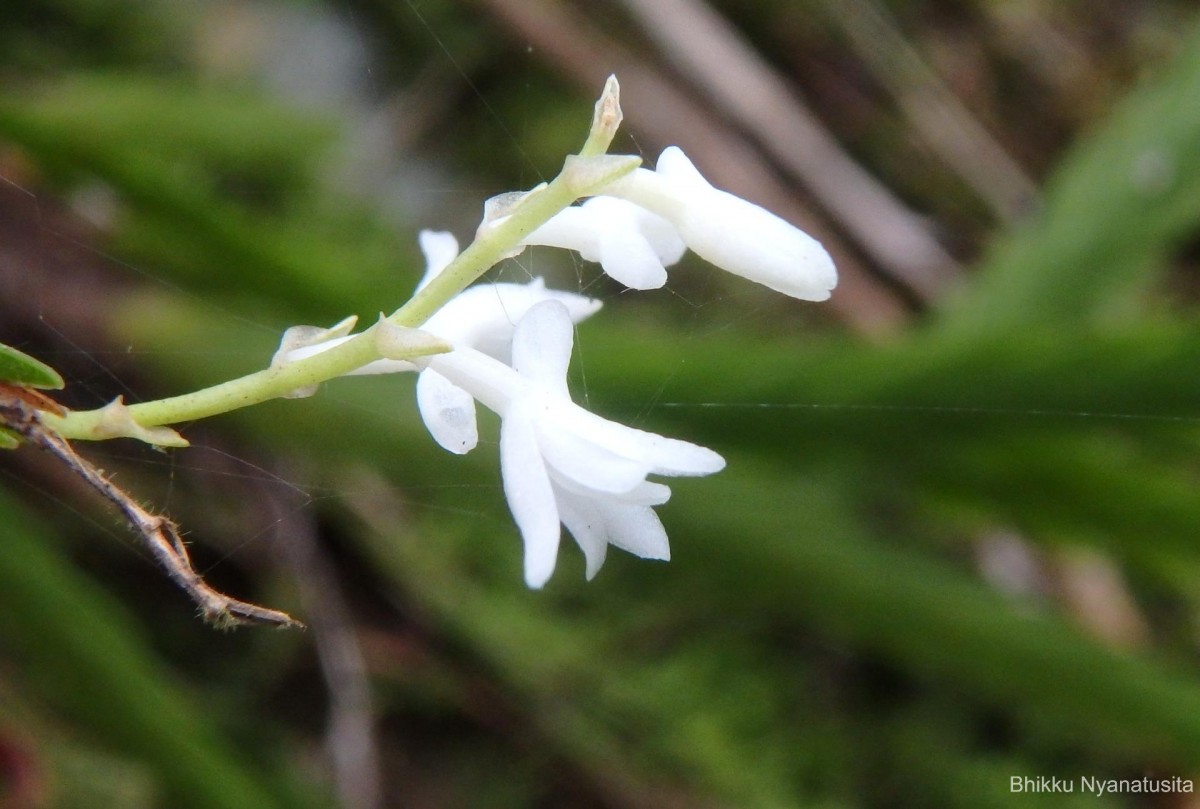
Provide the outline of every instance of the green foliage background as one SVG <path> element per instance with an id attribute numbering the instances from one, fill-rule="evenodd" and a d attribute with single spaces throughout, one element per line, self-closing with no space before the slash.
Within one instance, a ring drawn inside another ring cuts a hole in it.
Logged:
<path id="1" fill-rule="evenodd" d="M 900 174 L 889 179 L 943 225 L 963 222 L 971 265 L 950 292 L 884 338 L 859 336 L 810 305 L 785 303 L 695 263 L 673 272 L 674 294 L 622 295 L 590 268 L 535 254 L 546 270 L 609 301 L 578 333 L 577 384 L 596 412 L 717 448 L 730 462 L 718 477 L 679 483 L 663 514 L 676 557 L 668 566 L 615 557 L 589 585 L 572 547 L 545 593 L 522 587 L 519 540 L 504 507 L 492 444 L 463 459 L 438 451 L 416 417 L 408 379 L 340 379 L 309 400 L 276 402 L 188 428 L 196 448 L 166 457 L 128 447 L 83 449 L 129 488 L 182 521 L 216 584 L 319 622 L 323 603 L 285 549 L 295 531 L 311 532 L 367 662 L 386 806 L 554 807 L 1169 806 L 1162 798 L 1012 794 L 1010 776 L 1195 777 L 1200 773 L 1198 633 L 1200 327 L 1195 318 L 1193 240 L 1200 220 L 1200 33 L 1184 11 L 1157 2 L 1141 25 L 1167 42 L 1137 68 L 1094 118 L 1057 120 L 1073 144 L 1036 153 L 1051 169 L 1038 210 L 1016 226 L 997 228 L 954 192 L 928 200 Z M 207 22 L 251 8 L 272 26 L 304 7 L 45 0 L 20 4 L 1 20 L 0 158 L 7 178 L 6 272 L 30 282 L 19 295 L 6 285 L 0 339 L 60 369 L 73 407 L 181 391 L 263 367 L 284 327 L 395 308 L 420 274 L 414 230 L 452 226 L 465 237 L 484 196 L 533 183 L 582 138 L 591 104 L 506 40 L 480 6 L 440 2 L 333 4 L 332 13 L 352 15 L 377 65 L 371 92 L 404 85 L 423 67 L 453 57 L 454 111 L 413 146 L 409 165 L 435 165 L 401 213 L 332 175 L 360 118 L 278 97 L 253 69 L 215 69 L 195 48 Z M 321 633 L 211 632 L 98 505 L 25 449 L 0 461 L 0 793 L 16 806 L 226 809 L 336 805 L 322 738 L 332 704 L 317 662 Z M 733 15 L 768 57 L 771 26 L 821 19 L 819 4 L 761 4 Z M 1028 588 L 1010 593 L 981 572 L 981 556 L 1001 536 L 1037 569 Z M 935 3 L 891 3 L 917 38 L 956 13 Z M 887 178 L 879 151 L 902 139 L 882 117 L 854 146 Z M 1102 603 L 1073 601 L 1064 581 L 1102 569 Z M 78 220 L 100 188 L 103 216 L 86 229 Z M 1039 139 L 1015 120 L 1006 133 L 1017 143 Z M 1113 609 L 1141 628 L 1121 636 Z"/>

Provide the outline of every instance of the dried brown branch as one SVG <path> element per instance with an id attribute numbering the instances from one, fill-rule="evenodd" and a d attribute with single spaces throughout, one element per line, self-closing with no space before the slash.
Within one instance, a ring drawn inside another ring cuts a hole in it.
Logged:
<path id="1" fill-rule="evenodd" d="M 127 523 L 143 540 L 150 551 L 174 582 L 189 595 L 199 608 L 205 621 L 218 628 L 226 629 L 249 624 L 285 627 L 303 627 L 302 623 L 283 612 L 242 601 L 223 594 L 210 587 L 194 569 L 185 543 L 176 524 L 166 517 L 150 513 L 130 495 L 109 480 L 101 471 L 78 455 L 68 442 L 44 427 L 38 410 L 22 397 L 5 388 L 0 390 L 0 425 L 52 455 L 101 495 L 121 513 Z"/>
<path id="2" fill-rule="evenodd" d="M 885 7 L 874 0 L 824 0 L 828 16 L 842 27 L 855 51 L 879 82 L 893 94 L 913 129 L 926 143 L 993 211 L 1001 221 L 1010 222 L 1028 213 L 1038 196 L 1036 184 L 1018 163 L 960 100 L 908 41 Z"/>
<path id="3" fill-rule="evenodd" d="M 259 498 L 272 514 L 279 556 L 290 568 L 299 587 L 299 596 L 310 618 L 311 632 L 329 699 L 329 713 L 326 724 L 325 745 L 340 806 L 344 809 L 378 809 L 383 803 L 383 780 L 375 710 L 368 670 L 356 629 L 352 610 L 330 560 L 322 550 L 314 520 L 279 495 L 263 490 Z"/>

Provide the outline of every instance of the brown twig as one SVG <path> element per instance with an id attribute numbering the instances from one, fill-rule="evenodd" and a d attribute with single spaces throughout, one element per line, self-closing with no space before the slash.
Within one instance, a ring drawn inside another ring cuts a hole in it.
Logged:
<path id="1" fill-rule="evenodd" d="M 327 689 L 329 705 L 325 742 L 339 805 L 343 809 L 378 809 L 383 803 L 383 778 L 378 740 L 377 719 L 367 665 L 354 623 L 353 613 L 331 562 L 324 553 L 312 517 L 300 518 L 294 504 L 263 490 L 259 499 L 272 514 L 279 559 L 290 566 L 305 611 L 309 615 L 313 641 Z"/>
<path id="2" fill-rule="evenodd" d="M 6 388 L 0 390 L 0 425 L 51 454 L 116 507 L 128 524 L 145 542 L 150 551 L 174 582 L 187 593 L 198 606 L 205 621 L 218 628 L 226 629 L 249 624 L 285 627 L 303 627 L 302 623 L 283 612 L 242 601 L 223 594 L 210 587 L 194 569 L 185 543 L 176 524 L 164 516 L 151 514 L 130 495 L 110 481 L 100 470 L 76 454 L 69 443 L 44 427 L 38 410 Z"/>
<path id="3" fill-rule="evenodd" d="M 885 6 L 874 0 L 824 0 L 829 18 L 841 26 L 851 46 L 880 83 L 893 94 L 913 129 L 927 144 L 993 211 L 1001 221 L 1012 222 L 1029 213 L 1038 195 L 1036 184 L 1023 168 L 987 130 L 908 41 Z"/>

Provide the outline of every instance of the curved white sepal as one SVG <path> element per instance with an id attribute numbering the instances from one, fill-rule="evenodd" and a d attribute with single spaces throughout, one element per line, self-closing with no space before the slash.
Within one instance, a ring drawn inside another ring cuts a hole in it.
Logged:
<path id="1" fill-rule="evenodd" d="M 478 432 L 474 397 L 431 369 L 426 369 L 419 374 L 416 389 L 418 407 L 423 421 L 434 440 L 443 448 L 455 454 L 465 454 L 475 448 L 478 442 Z"/>
<path id="2" fill-rule="evenodd" d="M 525 545 L 524 572 L 527 585 L 538 590 L 548 581 L 555 567 L 561 529 L 555 497 L 544 461 L 537 447 L 533 416 L 518 405 L 513 408 L 502 423 L 500 442 L 501 471 L 506 498 Z"/>

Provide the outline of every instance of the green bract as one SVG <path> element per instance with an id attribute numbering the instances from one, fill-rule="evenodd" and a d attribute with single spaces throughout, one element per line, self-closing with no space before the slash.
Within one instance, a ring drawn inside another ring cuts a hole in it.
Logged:
<path id="1" fill-rule="evenodd" d="M 61 389 L 65 386 L 63 379 L 54 369 L 22 352 L 9 346 L 0 343 L 0 382 L 41 389 Z"/>
<path id="2" fill-rule="evenodd" d="M 20 444 L 20 437 L 15 433 L 5 428 L 0 427 L 0 450 L 16 449 Z"/>

